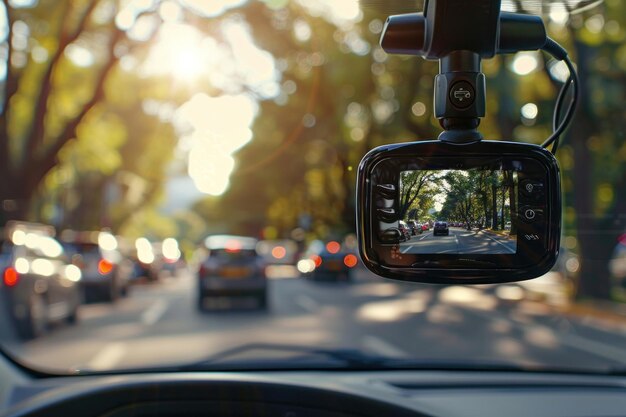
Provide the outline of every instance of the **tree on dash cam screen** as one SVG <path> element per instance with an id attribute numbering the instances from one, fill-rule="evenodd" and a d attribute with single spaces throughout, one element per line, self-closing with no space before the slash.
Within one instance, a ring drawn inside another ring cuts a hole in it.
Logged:
<path id="1" fill-rule="evenodd" d="M 517 246 L 515 221 L 517 202 L 517 172 L 505 170 L 482 170 L 427 170 L 405 171 L 400 174 L 399 195 L 399 214 L 407 230 L 403 235 L 399 244 L 401 254 L 516 254 Z"/>

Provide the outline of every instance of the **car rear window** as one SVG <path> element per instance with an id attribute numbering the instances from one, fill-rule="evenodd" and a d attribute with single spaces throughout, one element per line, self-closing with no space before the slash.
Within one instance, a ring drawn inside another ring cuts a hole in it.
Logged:
<path id="1" fill-rule="evenodd" d="M 216 249 L 212 249 L 209 255 L 213 258 L 228 260 L 248 259 L 255 258 L 257 254 L 255 250 L 238 250 Z"/>

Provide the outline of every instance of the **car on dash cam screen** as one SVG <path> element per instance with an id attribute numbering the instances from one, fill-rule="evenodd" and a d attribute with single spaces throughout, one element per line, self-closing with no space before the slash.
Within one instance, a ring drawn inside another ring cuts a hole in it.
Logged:
<path id="1" fill-rule="evenodd" d="M 400 243 L 400 252 L 404 254 L 516 254 L 517 244 L 515 221 L 516 216 L 518 175 L 515 171 L 505 170 L 496 170 L 474 169 L 472 170 L 414 170 L 401 172 L 399 182 L 399 199 L 400 217 L 404 220 L 427 226 L 422 228 L 422 233 L 411 234 L 410 238 Z"/>

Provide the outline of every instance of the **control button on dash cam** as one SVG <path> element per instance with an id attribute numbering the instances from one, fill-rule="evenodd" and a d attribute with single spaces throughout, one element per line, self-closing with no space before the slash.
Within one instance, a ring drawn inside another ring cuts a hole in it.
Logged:
<path id="1" fill-rule="evenodd" d="M 539 208 L 529 207 L 523 207 L 520 209 L 519 216 L 526 222 L 534 222 L 539 220 L 543 215 L 543 210 Z"/>
<path id="2" fill-rule="evenodd" d="M 540 181 L 528 179 L 521 182 L 520 187 L 521 192 L 527 197 L 536 198 L 540 197 L 544 191 L 544 184 Z"/>
<path id="3" fill-rule="evenodd" d="M 459 81 L 452 86 L 449 93 L 450 99 L 453 105 L 458 108 L 467 108 L 473 103 L 475 98 L 475 94 L 474 89 L 470 83 L 466 81 Z"/>

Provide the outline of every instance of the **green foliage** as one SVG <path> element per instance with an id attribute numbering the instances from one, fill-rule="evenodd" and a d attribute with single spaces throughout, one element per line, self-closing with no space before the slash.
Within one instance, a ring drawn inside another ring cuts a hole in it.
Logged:
<path id="1" fill-rule="evenodd" d="M 150 36 L 141 41 L 114 27 L 117 1 L 42 0 L 33 8 L 9 9 L 11 21 L 28 28 L 27 34 L 15 33 L 27 47 L 11 49 L 8 84 L 9 108 L 1 120 L 0 174 L 6 179 L 0 197 L 16 202 L 17 212 L 11 214 L 51 222 L 61 227 L 111 228 L 134 236 L 180 234 L 197 240 L 202 233 L 229 232 L 258 235 L 269 226 L 282 238 L 304 223 L 309 236 L 321 238 L 353 231 L 355 178 L 359 161 L 370 148 L 387 143 L 435 138 L 441 129 L 432 114 L 433 77 L 438 71 L 437 64 L 412 57 L 388 56 L 377 44 L 388 7 L 414 7 L 401 2 L 362 1 L 362 16 L 359 22 L 334 22 L 323 13 L 311 13 L 304 2 L 273 0 L 247 3 L 208 20 L 185 10 L 185 21 L 221 43 L 223 22 L 242 21 L 249 25 L 255 44 L 273 55 L 280 80 L 278 96 L 269 98 L 240 82 L 233 91 L 245 91 L 260 102 L 253 128 L 253 140 L 235 153 L 236 166 L 225 195 L 206 198 L 177 220 L 165 219 L 157 208 L 163 201 L 163 185 L 171 173 L 179 174 L 187 169 L 172 120 L 175 109 L 199 91 L 215 97 L 223 93 L 209 73 L 200 75 L 196 83 L 175 82 L 169 75 L 146 75 L 141 69 L 158 42 Z M 591 277 L 583 259 L 609 256 L 614 235 L 626 229 L 622 216 L 626 206 L 626 109 L 623 102 L 626 95 L 626 1 L 606 0 L 602 6 L 570 17 L 566 25 L 549 24 L 549 34 L 568 48 L 580 71 L 583 93 L 579 112 L 558 153 L 563 175 L 565 232 L 569 249 L 580 253 L 582 274 Z M 539 55 L 538 67 L 522 78 L 512 70 L 516 56 L 500 56 L 482 63 L 488 79 L 487 115 L 480 126 L 486 137 L 539 143 L 551 132 L 552 106 L 561 83 L 554 76 L 553 62 Z M 472 173 L 466 178 L 431 177 L 425 187 L 404 189 L 403 218 L 411 211 L 417 216 L 429 216 L 436 204 L 438 187 L 450 187 L 439 216 L 479 221 L 502 229 L 505 218 L 493 219 L 510 191 L 509 178 Z M 519 111 L 525 104 L 535 104 L 539 110 L 536 118 L 524 119 Z M 609 237 L 599 244 L 584 232 L 601 230 Z M 70 59 L 73 47 L 82 48 L 84 62 Z M 464 194 L 457 184 L 475 191 L 472 195 Z M 145 12 L 161 22 L 152 10 Z"/>

